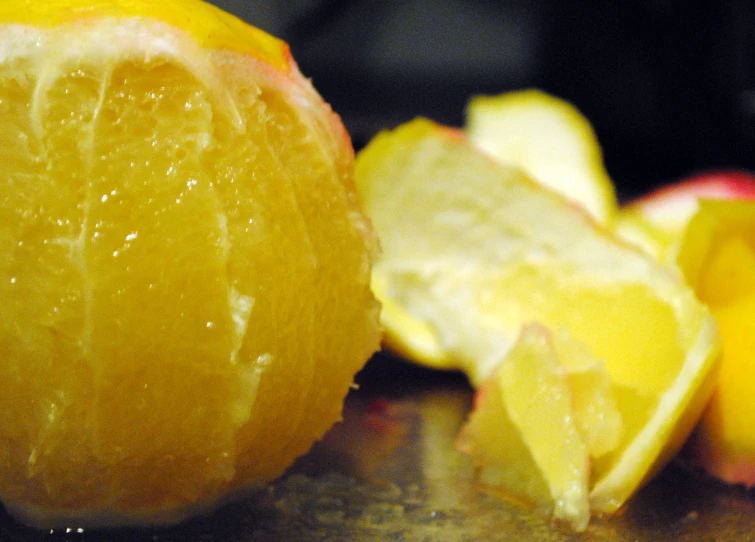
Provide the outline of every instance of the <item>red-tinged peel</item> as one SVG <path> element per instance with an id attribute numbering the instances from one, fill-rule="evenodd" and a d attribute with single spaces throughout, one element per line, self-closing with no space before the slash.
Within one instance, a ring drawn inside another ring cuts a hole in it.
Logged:
<path id="1" fill-rule="evenodd" d="M 734 485 L 743 485 L 749 488 L 755 487 L 755 454 L 739 454 L 723 449 L 719 443 L 701 426 L 695 432 L 688 446 L 688 452 L 694 460 L 698 464 L 710 475 L 726 483 Z"/>
<path id="2" fill-rule="evenodd" d="M 701 207 L 703 201 L 755 201 L 755 174 L 744 170 L 723 170 L 698 174 L 660 188 L 628 204 L 621 210 L 615 225 L 615 233 L 660 261 L 672 265 L 678 262 L 679 253 L 683 238 Z M 707 243 L 701 241 L 699 250 Z M 690 256 L 684 254 L 683 259 Z"/>
<path id="3" fill-rule="evenodd" d="M 755 431 L 752 424 L 755 419 L 755 403 L 751 400 L 755 392 L 752 375 L 755 368 L 755 291 L 713 309 L 723 338 L 723 356 L 716 389 L 707 407 L 690 446 L 692 457 L 708 473 L 728 483 L 755 486 Z"/>
<path id="4" fill-rule="evenodd" d="M 636 200 L 630 205 L 651 206 L 662 206 L 661 202 L 691 198 L 724 199 L 750 199 L 755 198 L 755 174 L 745 171 L 721 171 L 699 174 L 660 188 Z"/>
<path id="5" fill-rule="evenodd" d="M 577 500 L 568 484 L 570 470 L 584 473 L 591 452 L 600 457 L 590 464 L 589 505 L 603 513 L 614 512 L 678 450 L 710 397 L 706 381 L 714 369 L 719 340 L 712 317 L 678 274 L 622 242 L 609 231 L 598 226 L 556 193 L 537 184 L 520 170 L 498 163 L 469 145 L 453 132 L 421 119 L 377 136 L 357 157 L 356 175 L 359 197 L 380 236 L 383 251 L 373 273 L 389 300 L 430 329 L 439 344 L 469 377 L 472 385 L 480 385 L 491 375 L 496 375 L 496 387 L 481 392 L 461 445 L 470 451 L 483 483 L 530 496 L 533 502 L 550 504 L 554 517 L 570 518 L 577 531 L 590 513 L 582 492 Z M 618 392 L 615 405 L 628 425 L 617 446 L 607 438 L 606 445 L 589 450 L 575 422 L 572 404 L 573 386 L 555 354 L 533 337 L 520 351 L 523 328 L 534 321 L 550 331 L 564 329 L 591 352 L 588 357 L 602 362 L 608 377 L 607 392 Z M 573 510 L 555 505 L 556 493 L 567 503 L 579 503 Z M 537 402 L 536 389 L 558 390 Z M 545 386 L 531 382 L 539 372 Z M 521 382 L 512 386 L 512 372 Z"/>
<path id="6" fill-rule="evenodd" d="M 639 212 L 650 220 L 662 226 L 682 225 L 697 211 L 699 199 L 721 199 L 726 200 L 749 199 L 755 199 L 755 174 L 743 170 L 741 171 L 726 171 L 703 173 L 663 187 L 634 201 L 627 207 Z"/>

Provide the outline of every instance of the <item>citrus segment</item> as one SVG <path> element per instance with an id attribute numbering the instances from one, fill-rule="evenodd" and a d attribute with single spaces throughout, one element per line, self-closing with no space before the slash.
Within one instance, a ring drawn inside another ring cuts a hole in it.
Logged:
<path id="1" fill-rule="evenodd" d="M 610 223 L 617 211 L 617 203 L 613 185 L 603 164 L 602 153 L 595 132 L 587 119 L 572 104 L 536 89 L 493 96 L 479 96 L 470 101 L 467 110 L 467 132 L 474 143 L 503 163 L 522 168 L 534 179 L 583 206 L 600 223 Z"/>
<path id="2" fill-rule="evenodd" d="M 73 0 L 40 4 L 9 2 L 0 9 L 0 104 L 5 118 L 0 131 L 0 169 L 6 180 L 0 200 L 0 300 L 0 495 L 7 508 L 23 521 L 44 527 L 173 522 L 213 505 L 232 490 L 258 487 L 280 474 L 339 418 L 343 399 L 355 373 L 379 344 L 378 307 L 369 289 L 370 265 L 377 244 L 354 198 L 352 150 L 342 125 L 286 55 L 284 45 L 207 5 L 193 1 L 153 4 L 136 0 L 108 3 Z M 171 25 L 182 12 L 189 22 Z"/>
<path id="3" fill-rule="evenodd" d="M 564 329 L 605 365 L 621 416 L 627 421 L 620 444 L 596 461 L 592 474 L 591 502 L 595 510 L 613 512 L 683 443 L 709 396 L 720 341 L 712 317 L 679 276 L 611 236 L 561 196 L 534 183 L 522 171 L 505 166 L 474 150 L 461 133 L 420 119 L 379 135 L 357 158 L 357 190 L 382 240 L 383 252 L 372 273 L 386 288 L 391 301 L 425 324 L 444 351 L 479 386 L 513 346 L 524 324 L 535 321 L 550 329 Z M 394 329 L 400 335 L 408 330 Z"/>

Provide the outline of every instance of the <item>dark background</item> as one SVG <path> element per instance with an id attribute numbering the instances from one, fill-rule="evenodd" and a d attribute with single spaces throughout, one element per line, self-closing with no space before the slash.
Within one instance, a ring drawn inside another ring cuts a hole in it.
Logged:
<path id="1" fill-rule="evenodd" d="M 283 2 L 240 0 L 214 0 L 217 4 L 288 42 L 302 71 L 342 117 L 358 149 L 377 131 L 421 115 L 450 125 L 463 125 L 465 104 L 473 94 L 492 94 L 514 89 L 537 87 L 575 103 L 594 125 L 603 148 L 607 167 L 624 199 L 694 172 L 722 168 L 755 168 L 755 1 L 622 0 L 502 0 L 295 0 Z"/>

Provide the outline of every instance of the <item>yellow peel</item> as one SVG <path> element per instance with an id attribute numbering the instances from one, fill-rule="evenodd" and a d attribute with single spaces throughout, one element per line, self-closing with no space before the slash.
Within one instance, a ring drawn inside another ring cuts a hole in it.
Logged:
<path id="1" fill-rule="evenodd" d="M 462 432 L 460 447 L 468 451 L 480 468 L 481 481 L 540 507 L 555 519 L 568 522 L 575 531 L 586 529 L 590 515 L 588 495 L 589 475 L 589 459 L 588 450 L 574 417 L 572 407 L 572 396 L 568 375 L 559 362 L 549 333 L 539 325 L 525 326 L 515 345 L 503 359 L 483 386 L 469 420 Z"/>
<path id="2" fill-rule="evenodd" d="M 617 203 L 613 184 L 603 164 L 602 153 L 595 132 L 587 119 L 572 104 L 536 89 L 475 98 L 468 104 L 466 131 L 474 143 L 503 163 L 521 168 L 537 181 L 581 205 L 600 223 L 610 224 L 617 212 Z"/>
<path id="3" fill-rule="evenodd" d="M 373 270 L 373 278 L 411 318 L 421 321 L 450 364 L 465 371 L 474 385 L 482 384 L 516 342 L 523 325 L 534 321 L 552 330 L 564 329 L 590 351 L 592 357 L 603 362 L 614 392 L 617 408 L 626 422 L 620 443 L 594 463 L 591 499 L 593 510 L 614 512 L 682 445 L 710 396 L 720 340 L 712 317 L 679 276 L 611 235 L 564 198 L 529 179 L 521 170 L 504 166 L 474 148 L 460 132 L 420 119 L 379 135 L 357 156 L 357 195 L 381 237 L 383 252 Z M 397 337 L 410 332 L 407 328 L 390 329 Z"/>
<path id="4" fill-rule="evenodd" d="M 691 446 L 692 453 L 708 472 L 730 483 L 740 483 L 750 486 L 755 485 L 755 412 L 752 399 L 755 392 L 752 375 L 755 370 L 755 265 L 755 201 L 733 200 L 701 200 L 696 214 L 692 217 L 680 242 L 679 266 L 702 300 L 710 305 L 720 328 L 723 341 L 723 353 L 720 373 L 713 396 L 703 416 Z"/>

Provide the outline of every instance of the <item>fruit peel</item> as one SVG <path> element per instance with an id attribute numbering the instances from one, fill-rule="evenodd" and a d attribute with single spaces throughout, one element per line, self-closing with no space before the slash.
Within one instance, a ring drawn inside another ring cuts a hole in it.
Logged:
<path id="1" fill-rule="evenodd" d="M 620 463 L 593 486 L 590 496 L 591 508 L 597 512 L 610 514 L 618 511 L 634 493 L 651 479 L 680 451 L 700 420 L 714 390 L 721 361 L 721 340 L 718 327 L 712 318 L 706 318 L 702 323 L 702 328 L 689 352 L 683 368 L 676 379 L 677 385 L 695 392 L 686 394 L 682 401 L 671 392 L 663 394 L 652 418 L 622 455 Z"/>
<path id="2" fill-rule="evenodd" d="M 450 358 L 468 375 L 473 385 L 481 385 L 510 350 L 525 323 L 535 321 L 553 330 L 563 326 L 605 364 L 614 392 L 621 390 L 617 407 L 633 409 L 627 398 L 637 397 L 649 410 L 632 410 L 621 445 L 594 462 L 591 502 L 598 511 L 614 512 L 682 446 L 710 395 L 709 380 L 715 368 L 719 338 L 711 316 L 678 274 L 619 240 L 562 197 L 530 180 L 523 171 L 497 163 L 470 146 L 459 133 L 421 118 L 377 137 L 357 157 L 357 191 L 383 242 L 384 253 L 374 269 L 413 315 L 425 322 Z M 643 389 L 651 401 L 641 397 Z"/>
<path id="3" fill-rule="evenodd" d="M 669 185 L 629 205 L 625 213 L 641 213 L 653 242 L 664 246 L 654 255 L 680 271 L 702 301 L 709 305 L 722 336 L 722 352 L 718 377 L 712 385 L 714 390 L 698 425 L 688 443 L 686 454 L 708 473 L 728 483 L 752 486 L 755 482 L 755 414 L 752 410 L 752 397 L 755 392 L 751 377 L 755 367 L 754 348 L 751 337 L 755 335 L 750 325 L 755 319 L 755 304 L 753 290 L 755 286 L 755 175 L 747 171 L 713 171 Z"/>
<path id="4" fill-rule="evenodd" d="M 540 90 L 530 89 L 509 92 L 494 96 L 476 96 L 467 105 L 465 131 L 476 146 L 507 165 L 521 168 L 538 182 L 561 194 L 580 207 L 601 224 L 611 224 L 619 209 L 613 184 L 604 166 L 600 144 L 590 123 L 574 105 Z"/>
<path id="5" fill-rule="evenodd" d="M 578 341 L 566 331 L 562 329 L 551 333 L 554 346 L 559 361 L 566 371 L 572 393 L 572 405 L 576 422 L 590 453 L 590 457 L 597 459 L 615 450 L 619 445 L 624 433 L 623 418 L 618 406 L 611 380 L 603 362 L 595 358 L 593 353 L 583 344 Z"/>
<path id="6" fill-rule="evenodd" d="M 722 170 L 700 173 L 666 185 L 629 203 L 620 209 L 614 228 L 618 235 L 635 244 L 660 261 L 673 265 L 678 257 L 681 241 L 690 222 L 700 207 L 700 200 L 755 200 L 755 175 L 745 170 Z"/>
<path id="7" fill-rule="evenodd" d="M 755 359 L 740 351 L 732 354 L 724 354 L 721 379 L 716 383 L 716 388 L 700 422 L 688 444 L 686 452 L 688 457 L 710 475 L 729 484 L 740 484 L 750 488 L 755 486 L 755 437 L 752 430 L 752 387 L 742 374 L 750 375 L 755 368 Z M 741 317 L 747 317 L 751 323 L 755 317 L 755 305 L 750 301 L 749 310 L 737 315 L 737 322 L 733 323 L 723 322 L 722 329 L 725 341 L 730 342 L 732 333 L 737 334 L 742 328 L 738 323 Z M 751 335 L 754 331 L 745 323 L 745 331 Z M 749 345 L 752 349 L 753 340 L 749 340 Z M 727 318 L 719 312 L 716 316 Z"/>
<path id="8" fill-rule="evenodd" d="M 569 379 L 564 368 L 559 362 L 549 332 L 537 324 L 524 327 L 517 342 L 479 389 L 473 410 L 459 437 L 459 447 L 471 456 L 480 469 L 480 481 L 533 505 L 557 521 L 567 522 L 574 531 L 585 531 L 591 516 L 588 495 L 589 473 L 589 452 L 574 417 Z"/>

